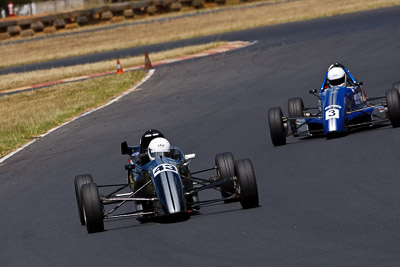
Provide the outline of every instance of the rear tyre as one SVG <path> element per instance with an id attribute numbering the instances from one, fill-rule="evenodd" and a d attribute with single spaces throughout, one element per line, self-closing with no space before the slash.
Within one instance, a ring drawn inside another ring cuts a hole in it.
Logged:
<path id="1" fill-rule="evenodd" d="M 104 215 L 103 210 L 103 206 L 100 200 L 97 184 L 93 183 L 89 183 L 82 186 L 82 196 L 83 210 L 86 226 L 88 233 L 93 233 L 100 232 L 104 231 L 104 220 L 103 222 Z"/>
<path id="2" fill-rule="evenodd" d="M 399 91 L 395 89 L 391 89 L 386 91 L 386 98 L 388 114 L 389 119 L 393 127 L 395 128 L 400 126 L 400 100 Z"/>
<path id="3" fill-rule="evenodd" d="M 234 163 L 234 158 L 231 152 L 227 152 L 223 153 L 220 153 L 215 156 L 215 162 L 216 166 L 217 174 L 219 177 L 219 179 L 229 179 L 231 180 L 221 185 L 221 194 L 222 198 L 226 198 L 232 196 L 235 192 L 233 178 L 235 175 Z M 224 202 L 228 202 L 230 201 L 226 201 Z"/>
<path id="4" fill-rule="evenodd" d="M 274 146 L 278 146 L 285 145 L 286 143 L 286 135 L 283 120 L 283 114 L 281 108 L 277 107 L 273 107 L 275 108 L 270 108 L 268 112 L 269 124 L 271 139 Z"/>
<path id="5" fill-rule="evenodd" d="M 301 97 L 296 97 L 294 98 L 290 98 L 288 101 L 288 111 L 289 117 L 303 117 L 304 115 L 304 105 L 303 101 Z"/>
<path id="6" fill-rule="evenodd" d="M 82 174 L 84 175 L 79 175 L 75 177 L 74 182 L 76 199 L 77 203 L 80 221 L 82 225 L 85 225 L 85 221 L 83 211 L 82 201 L 81 190 L 82 186 L 85 184 L 93 183 L 93 180 L 92 175 L 88 174 Z"/>
<path id="7" fill-rule="evenodd" d="M 240 188 L 240 202 L 243 209 L 247 209 L 257 207 L 259 206 L 259 202 L 258 189 L 255 175 L 253 167 L 251 161 L 248 159 L 243 159 L 235 162 L 235 169 L 237 177 L 239 182 Z"/>
<path id="8" fill-rule="evenodd" d="M 304 116 L 304 105 L 303 101 L 301 97 L 296 97 L 294 98 L 290 98 L 288 101 L 288 114 L 289 118 L 293 118 L 302 117 Z M 296 121 L 295 119 L 291 119 L 290 122 L 291 131 L 294 133 L 298 132 L 297 131 L 296 126 Z M 294 135 L 297 136 L 299 135 Z"/>

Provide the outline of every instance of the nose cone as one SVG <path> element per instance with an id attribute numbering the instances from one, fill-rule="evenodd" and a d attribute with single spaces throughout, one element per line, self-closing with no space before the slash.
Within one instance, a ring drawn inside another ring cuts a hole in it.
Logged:
<path id="1" fill-rule="evenodd" d="M 171 171 L 166 171 L 161 173 L 155 177 L 156 182 L 155 185 L 158 197 L 160 202 L 164 208 L 165 214 L 173 214 L 183 212 L 184 207 L 183 204 L 183 186 L 179 174 Z"/>

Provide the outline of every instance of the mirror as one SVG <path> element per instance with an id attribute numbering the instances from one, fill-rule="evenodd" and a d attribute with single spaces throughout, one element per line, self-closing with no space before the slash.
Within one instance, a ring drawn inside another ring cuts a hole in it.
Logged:
<path id="1" fill-rule="evenodd" d="M 195 154 L 194 153 L 192 154 L 188 154 L 184 156 L 186 163 L 185 164 L 189 163 L 189 161 L 195 158 Z"/>
<path id="2" fill-rule="evenodd" d="M 126 141 L 125 141 L 121 143 L 121 151 L 122 155 L 127 154 L 131 154 L 129 153 L 130 151 L 130 150 Z"/>

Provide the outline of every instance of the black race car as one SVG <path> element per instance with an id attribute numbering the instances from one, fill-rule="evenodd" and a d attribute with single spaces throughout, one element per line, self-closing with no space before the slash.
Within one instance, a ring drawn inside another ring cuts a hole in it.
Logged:
<path id="1" fill-rule="evenodd" d="M 77 175 L 74 181 L 77 204 L 81 224 L 86 226 L 88 233 L 100 232 L 104 230 L 104 219 L 119 218 L 135 216 L 142 222 L 159 218 L 166 218 L 174 220 L 188 219 L 192 214 L 199 213 L 199 207 L 217 203 L 226 203 L 239 201 L 243 209 L 258 207 L 259 201 L 256 179 L 252 164 L 249 159 L 234 160 L 233 154 L 229 152 L 217 154 L 215 158 L 215 165 L 210 168 L 194 172 L 189 171 L 188 163 L 195 158 L 195 154 L 185 154 L 177 147 L 171 145 L 168 154 L 160 154 L 153 157 L 149 156 L 148 147 L 152 139 L 164 137 L 158 130 L 149 130 L 143 135 L 140 146 L 129 146 L 125 141 L 121 145 L 121 153 L 129 156 L 129 164 L 124 167 L 128 173 L 127 183 L 121 184 L 97 185 L 90 174 Z M 199 192 L 209 189 L 221 192 L 214 199 L 200 200 Z M 132 211 L 121 213 L 116 212 L 123 204 L 130 205 Z M 197 174 L 215 171 L 215 174 L 204 178 L 198 177 Z M 111 192 L 99 194 L 105 189 L 109 189 Z"/>

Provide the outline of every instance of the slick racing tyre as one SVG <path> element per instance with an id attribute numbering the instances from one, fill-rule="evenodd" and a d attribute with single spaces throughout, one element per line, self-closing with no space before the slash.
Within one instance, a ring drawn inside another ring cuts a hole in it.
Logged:
<path id="1" fill-rule="evenodd" d="M 215 162 L 216 166 L 217 174 L 219 177 L 219 179 L 230 179 L 230 181 L 225 183 L 221 185 L 221 194 L 222 198 L 226 198 L 232 196 L 235 192 L 233 178 L 235 175 L 234 162 L 234 158 L 231 152 L 227 152 L 223 153 L 220 153 L 215 156 Z M 224 202 L 228 202 L 230 201 L 226 201 Z"/>
<path id="2" fill-rule="evenodd" d="M 82 196 L 83 210 L 86 226 L 88 233 L 93 233 L 100 232 L 104 231 L 104 219 L 103 206 L 100 200 L 97 184 L 93 183 L 89 183 L 82 186 Z"/>
<path id="3" fill-rule="evenodd" d="M 243 209 L 247 209 L 257 207 L 259 206 L 259 200 L 257 184 L 255 175 L 253 167 L 251 161 L 248 159 L 243 159 L 235 161 L 235 171 L 239 182 L 240 188 L 240 202 Z"/>
<path id="4" fill-rule="evenodd" d="M 303 117 L 304 115 L 304 105 L 303 101 L 301 97 L 297 97 L 293 98 L 290 98 L 288 101 L 288 113 L 289 117 Z"/>
<path id="5" fill-rule="evenodd" d="M 400 126 L 400 100 L 399 91 L 395 89 L 391 89 L 386 91 L 386 98 L 388 114 L 389 119 L 391 123 L 394 128 Z"/>
<path id="6" fill-rule="evenodd" d="M 83 211 L 82 201 L 81 190 L 82 186 L 85 184 L 93 183 L 93 180 L 92 175 L 88 174 L 82 174 L 84 175 L 79 175 L 75 177 L 74 182 L 76 198 L 78 209 L 80 220 L 80 221 L 82 225 L 85 225 L 85 221 Z"/>
<path id="7" fill-rule="evenodd" d="M 286 136 L 283 119 L 283 114 L 281 108 L 277 107 L 273 107 L 275 108 L 270 108 L 268 112 L 269 125 L 271 137 L 272 142 L 274 146 L 278 146 L 285 145 L 286 143 Z"/>
<path id="8" fill-rule="evenodd" d="M 301 97 L 296 97 L 294 98 L 290 98 L 288 101 L 288 114 L 289 118 L 293 118 L 302 117 L 304 116 L 304 105 L 303 101 Z M 290 125 L 292 133 L 296 133 L 297 132 L 296 125 L 296 120 L 292 119 L 290 121 Z M 299 135 L 294 135 L 297 136 Z"/>

